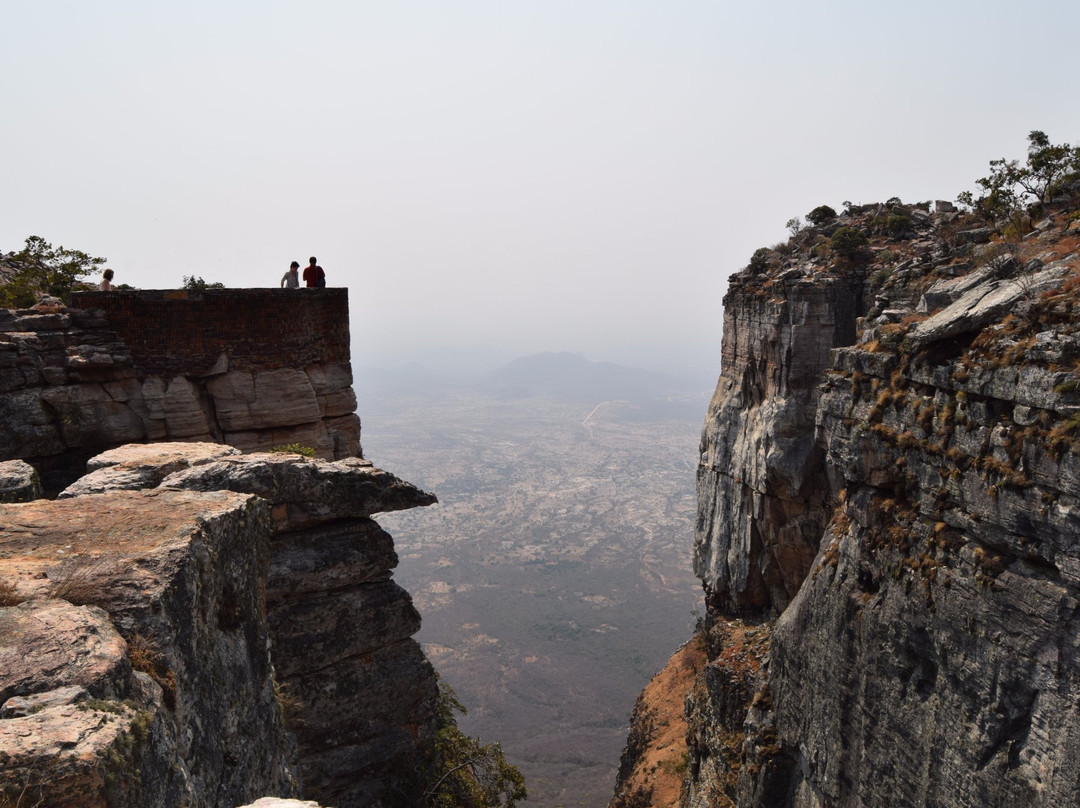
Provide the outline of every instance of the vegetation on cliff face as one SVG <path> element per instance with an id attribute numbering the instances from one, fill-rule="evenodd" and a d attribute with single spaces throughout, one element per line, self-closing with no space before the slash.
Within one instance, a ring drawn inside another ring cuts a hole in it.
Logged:
<path id="1" fill-rule="evenodd" d="M 819 205 L 807 214 L 805 223 L 797 216 L 786 222 L 792 237 L 788 241 L 756 250 L 747 268 L 756 273 L 766 272 L 784 257 L 798 258 L 800 253 L 808 252 L 815 258 L 833 258 L 844 266 L 876 264 L 884 270 L 902 254 L 890 248 L 891 243 L 912 242 L 929 233 L 939 244 L 929 246 L 970 253 L 977 244 L 988 242 L 1015 244 L 1032 230 L 1033 219 L 1055 212 L 1073 213 L 1080 190 L 1080 145 L 1052 144 L 1044 131 L 1030 131 L 1026 161 L 1001 158 L 989 161 L 989 174 L 974 181 L 979 190 L 962 192 L 956 197 L 963 210 L 932 223 L 929 202 L 906 204 L 895 196 L 880 204 L 855 205 L 845 201 L 842 216 L 828 205 Z"/>
<path id="2" fill-rule="evenodd" d="M 514 808 L 518 801 L 526 799 L 527 795 L 524 778 L 517 768 L 507 763 L 499 743 L 483 744 L 480 739 L 467 736 L 458 728 L 455 713 L 465 714 L 465 709 L 450 686 L 440 680 L 436 733 L 430 749 L 427 764 L 423 767 L 420 781 L 424 786 L 423 803 L 428 808 Z"/>

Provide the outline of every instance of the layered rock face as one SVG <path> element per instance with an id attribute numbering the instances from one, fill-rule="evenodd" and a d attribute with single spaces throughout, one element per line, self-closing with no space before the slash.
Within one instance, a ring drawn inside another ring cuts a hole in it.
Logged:
<path id="1" fill-rule="evenodd" d="M 437 689 L 434 673 L 411 636 L 420 625 L 408 595 L 389 579 L 396 559 L 390 538 L 370 518 L 373 513 L 430 504 L 434 498 L 357 458 L 328 462 L 287 454 L 241 455 L 229 446 L 184 443 L 127 446 L 108 454 L 58 500 L 0 506 L 0 662 L 0 789 L 8 795 L 26 794 L 49 805 L 237 806 L 266 795 L 313 798 L 340 808 L 396 800 L 405 789 L 418 749 L 433 733 Z"/>
<path id="2" fill-rule="evenodd" d="M 709 607 L 726 614 L 748 614 L 783 609 L 795 594 L 809 568 L 828 515 L 826 482 L 821 473 L 822 455 L 813 437 L 818 385 L 833 346 L 853 342 L 864 273 L 852 272 L 838 278 L 827 275 L 821 265 L 787 270 L 774 279 L 763 273 L 733 276 L 725 300 L 722 374 L 705 419 L 698 472 L 698 513 L 694 544 L 694 569 L 704 586 Z"/>
<path id="3" fill-rule="evenodd" d="M 360 456 L 359 429 L 349 361 L 347 291 L 342 289 L 317 290 L 237 290 L 77 293 L 71 309 L 53 306 L 16 312 L 0 311 L 0 459 L 24 458 L 40 468 L 48 488 L 59 488 L 78 475 L 86 458 L 127 442 L 176 440 L 224 442 L 250 452 L 293 444 L 312 448 L 326 459 Z"/>
<path id="4" fill-rule="evenodd" d="M 275 698 L 258 581 L 264 576 L 269 556 L 269 506 L 253 497 L 219 492 L 209 496 L 187 492 L 121 492 L 62 501 L 0 506 L 0 541 L 5 585 L 16 587 L 6 600 L 31 599 L 1 610 L 5 661 L 1 674 L 4 718 L 0 720 L 5 764 L 0 776 L 5 794 L 16 795 L 25 787 L 31 800 L 58 806 L 195 804 L 233 806 L 253 792 L 295 794 L 296 784 L 287 760 L 287 738 Z"/>
<path id="5" fill-rule="evenodd" d="M 796 806 L 1060 806 L 1080 803 L 1080 719 L 1075 708 L 1080 682 L 1077 611 L 1080 592 L 1080 476 L 1080 224 L 1060 212 L 1039 223 L 1020 244 L 1003 245 L 956 214 L 881 207 L 805 232 L 759 267 L 735 276 L 726 302 L 724 371 L 704 431 L 696 559 L 710 607 L 710 661 L 688 699 L 690 755 L 683 805 Z M 852 283 L 844 262 L 822 267 L 826 235 L 841 224 L 870 233 L 870 244 L 856 262 L 868 268 L 863 289 Z M 855 332 L 837 328 L 783 350 L 784 336 L 792 326 L 792 282 L 813 284 L 801 323 L 831 323 L 867 309 Z M 751 680 L 733 660 L 760 658 L 741 649 L 738 616 L 772 618 L 756 627 L 765 654 Z M 902 218 L 910 232 L 903 238 L 874 238 L 876 223 Z M 802 352 L 807 372 L 796 385 L 791 361 Z"/>

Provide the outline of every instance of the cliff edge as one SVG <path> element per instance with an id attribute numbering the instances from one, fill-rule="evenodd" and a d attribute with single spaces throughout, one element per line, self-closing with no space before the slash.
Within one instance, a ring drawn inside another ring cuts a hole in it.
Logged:
<path id="1" fill-rule="evenodd" d="M 422 747 L 434 734 L 438 695 L 435 674 L 413 637 L 420 621 L 409 596 L 389 576 L 397 560 L 390 537 L 370 518 L 375 513 L 432 504 L 436 498 L 357 458 L 331 462 L 284 453 L 244 455 L 221 444 L 174 443 L 125 446 L 96 459 L 91 472 L 54 500 L 0 505 L 0 790 L 8 799 L 53 806 L 238 806 L 265 795 L 309 797 L 333 806 L 379 805 L 409 795 Z"/>
<path id="2" fill-rule="evenodd" d="M 774 248 L 758 252 L 748 268 L 732 277 L 725 301 L 724 365 L 703 432 L 694 561 L 706 593 L 709 661 L 687 698 L 689 759 L 679 805 L 692 806 L 1053 806 L 1080 803 L 1077 629 L 1080 557 L 1080 219 L 1072 205 L 1045 206 L 1035 221 L 1019 219 L 1006 235 L 950 205 L 908 205 L 892 200 L 829 217 Z M 751 681 L 731 658 L 746 624 L 766 636 L 742 658 L 761 662 Z"/>

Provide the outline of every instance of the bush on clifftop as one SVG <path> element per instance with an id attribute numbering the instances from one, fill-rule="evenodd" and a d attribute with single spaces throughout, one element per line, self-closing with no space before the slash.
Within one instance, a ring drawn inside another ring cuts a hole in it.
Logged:
<path id="1" fill-rule="evenodd" d="M 1036 203 L 1049 203 L 1066 193 L 1080 181 L 1080 147 L 1067 144 L 1052 145 L 1046 133 L 1033 129 L 1028 136 L 1028 156 L 1025 164 L 1003 158 L 990 161 L 990 174 L 975 181 L 982 190 L 978 197 L 966 190 L 956 198 L 962 204 L 972 208 L 976 213 L 991 221 L 1007 217 L 1019 210 L 1030 200 Z"/>
<path id="2" fill-rule="evenodd" d="M 60 298 L 66 303 L 70 303 L 70 294 L 83 278 L 98 271 L 107 259 L 91 256 L 83 251 L 54 247 L 40 236 L 28 236 L 24 248 L 12 256 L 11 263 L 17 269 L 11 280 L 0 286 L 0 306 L 7 308 L 24 308 L 34 305 L 41 294 L 47 294 Z"/>
<path id="3" fill-rule="evenodd" d="M 807 214 L 807 219 L 817 227 L 837 217 L 836 211 L 828 205 L 820 205 Z"/>

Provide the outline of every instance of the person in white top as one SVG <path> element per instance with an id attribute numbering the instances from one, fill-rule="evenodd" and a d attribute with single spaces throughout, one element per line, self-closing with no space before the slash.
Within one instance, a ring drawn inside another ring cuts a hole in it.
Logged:
<path id="1" fill-rule="evenodd" d="M 281 288 L 298 288 L 299 284 L 299 277 L 298 273 L 299 265 L 297 261 L 291 262 L 289 271 L 282 277 L 280 284 Z"/>

